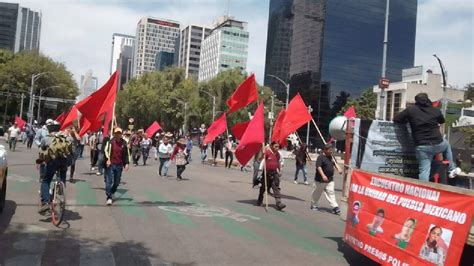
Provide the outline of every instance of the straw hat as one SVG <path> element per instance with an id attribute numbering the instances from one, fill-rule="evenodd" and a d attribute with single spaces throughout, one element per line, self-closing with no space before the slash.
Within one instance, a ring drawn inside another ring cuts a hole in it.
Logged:
<path id="1" fill-rule="evenodd" d="M 170 132 L 168 132 L 164 134 L 165 137 L 169 137 L 169 138 L 173 136 L 174 135 Z"/>
<path id="2" fill-rule="evenodd" d="M 186 145 L 187 143 L 185 139 L 184 138 L 180 138 L 177 142 L 179 144 Z"/>

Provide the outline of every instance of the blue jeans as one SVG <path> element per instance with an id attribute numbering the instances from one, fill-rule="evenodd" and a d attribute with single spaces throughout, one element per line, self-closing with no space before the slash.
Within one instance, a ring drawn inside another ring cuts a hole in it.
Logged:
<path id="1" fill-rule="evenodd" d="M 206 160 L 207 156 L 207 149 L 201 149 L 201 161 L 204 162 Z"/>
<path id="2" fill-rule="evenodd" d="M 296 169 L 295 176 L 294 180 L 296 181 L 298 179 L 299 171 L 301 170 L 303 172 L 304 182 L 308 181 L 307 180 L 307 169 L 306 164 L 302 165 L 296 165 Z"/>
<path id="3" fill-rule="evenodd" d="M 61 160 L 53 160 L 46 164 L 44 168 L 44 174 L 42 177 L 40 190 L 41 194 L 41 200 L 42 204 L 49 203 L 50 199 L 49 188 L 50 190 L 50 184 L 56 172 L 59 171 L 59 176 L 62 182 L 65 184 L 66 180 L 67 167 L 66 164 L 65 159 Z M 41 167 L 40 170 L 41 172 Z"/>
<path id="4" fill-rule="evenodd" d="M 170 158 L 160 158 L 159 173 L 160 176 L 165 175 L 163 176 L 167 176 L 169 164 Z"/>
<path id="5" fill-rule="evenodd" d="M 455 169 L 455 164 L 454 164 L 452 152 L 450 144 L 444 139 L 441 143 L 433 145 L 424 145 L 416 146 L 416 157 L 418 161 L 419 165 L 419 179 L 423 181 L 429 181 L 430 174 L 431 168 L 431 164 L 435 155 L 439 153 L 443 153 L 443 159 L 449 161 L 449 165 L 448 170 L 451 171 Z"/>
<path id="6" fill-rule="evenodd" d="M 113 164 L 109 166 L 111 167 L 106 168 L 105 173 L 105 187 L 106 195 L 107 199 L 112 199 L 113 194 L 115 193 L 121 181 L 122 172 L 123 170 L 123 166 L 118 164 Z"/>
<path id="7" fill-rule="evenodd" d="M 188 162 L 191 162 L 192 160 L 191 155 L 191 151 L 193 150 L 186 150 L 187 154 L 187 158 Z"/>

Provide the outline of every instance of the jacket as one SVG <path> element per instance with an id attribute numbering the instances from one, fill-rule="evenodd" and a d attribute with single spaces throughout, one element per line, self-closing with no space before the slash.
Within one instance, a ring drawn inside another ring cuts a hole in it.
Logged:
<path id="1" fill-rule="evenodd" d="M 131 160 L 129 148 L 128 149 L 127 142 L 122 138 L 119 140 L 122 141 L 122 147 L 123 145 L 122 154 L 122 161 L 124 166 L 130 163 Z M 112 149 L 111 140 L 112 142 L 113 138 L 111 139 L 106 141 L 104 147 L 104 154 L 105 158 L 104 162 L 106 162 L 111 159 Z"/>

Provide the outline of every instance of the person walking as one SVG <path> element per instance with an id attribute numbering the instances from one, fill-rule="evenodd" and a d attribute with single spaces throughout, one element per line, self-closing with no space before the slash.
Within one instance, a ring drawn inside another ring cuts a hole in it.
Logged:
<path id="1" fill-rule="evenodd" d="M 225 167 L 230 169 L 232 165 L 233 161 L 234 154 L 235 144 L 232 138 L 232 135 L 229 135 L 224 145 L 225 149 Z"/>
<path id="2" fill-rule="evenodd" d="M 296 149 L 294 153 L 295 155 L 296 166 L 296 170 L 294 179 L 294 183 L 298 185 L 298 181 L 297 181 L 299 173 L 301 170 L 303 173 L 304 183 L 305 185 L 309 185 L 308 181 L 307 180 L 307 145 L 303 142 L 298 149 Z"/>
<path id="3" fill-rule="evenodd" d="M 105 178 L 106 205 L 111 205 L 113 202 L 113 197 L 120 183 L 123 170 L 128 171 L 130 159 L 130 154 L 127 143 L 122 137 L 122 129 L 117 127 L 113 131 L 113 138 L 110 140 L 105 142 L 104 149 L 104 154 L 106 163 Z"/>
<path id="4" fill-rule="evenodd" d="M 162 176 L 167 176 L 168 172 L 169 162 L 171 154 L 173 150 L 172 146 L 169 142 L 169 134 L 167 134 L 163 137 L 162 142 L 159 146 L 158 150 L 158 154 L 160 162 L 159 169 L 159 175 Z"/>
<path id="5" fill-rule="evenodd" d="M 455 165 L 450 144 L 441 134 L 440 127 L 445 123 L 445 119 L 440 110 L 432 106 L 432 102 L 431 101 L 426 93 L 418 93 L 415 97 L 415 105 L 407 108 L 395 116 L 393 120 L 396 123 L 404 124 L 409 123 L 411 130 L 413 139 L 416 146 L 415 149 L 416 155 L 419 165 L 419 179 L 423 181 L 429 181 L 432 161 L 436 154 L 442 153 L 445 160 L 449 161 L 448 169 L 450 178 L 454 178 L 461 171 Z"/>
<path id="6" fill-rule="evenodd" d="M 144 165 L 146 165 L 146 162 L 149 156 L 150 149 L 152 144 L 152 140 L 149 138 L 148 137 L 146 133 L 144 133 L 143 136 L 143 138 L 140 144 L 142 154 L 143 164 Z"/>
<path id="7" fill-rule="evenodd" d="M 8 130 L 9 139 L 8 137 L 9 143 L 9 149 L 13 151 L 15 151 L 17 141 L 20 136 L 21 132 L 21 129 L 19 128 L 17 123 L 15 122 L 12 127 L 11 126 Z"/>
<path id="8" fill-rule="evenodd" d="M 33 126 L 32 125 L 28 125 L 26 132 L 27 140 L 27 149 L 31 149 L 32 147 L 33 142 L 35 135 L 35 131 Z"/>
<path id="9" fill-rule="evenodd" d="M 96 148 L 97 158 L 96 164 L 97 166 L 97 170 L 96 175 L 99 176 L 104 174 L 104 167 L 105 163 L 104 158 L 104 149 L 105 145 L 104 144 L 106 141 L 103 134 L 102 129 L 97 132 Z"/>
<path id="10" fill-rule="evenodd" d="M 91 170 L 95 169 L 97 161 L 97 151 L 96 147 L 97 139 L 97 135 L 94 131 L 93 133 L 91 133 L 88 139 L 87 145 L 89 146 L 90 152 L 90 160 Z"/>
<path id="11" fill-rule="evenodd" d="M 332 213 L 338 215 L 340 214 L 340 210 L 336 200 L 334 188 L 335 187 L 334 178 L 334 163 L 332 160 L 332 148 L 333 148 L 331 144 L 326 144 L 324 147 L 321 155 L 319 155 L 316 161 L 316 170 L 314 188 L 312 193 L 311 210 L 319 210 L 318 202 L 323 192 L 329 204 L 332 209 Z"/>
<path id="12" fill-rule="evenodd" d="M 193 147 L 193 141 L 191 135 L 188 135 L 187 138 L 186 149 L 187 157 L 187 161 L 190 162 L 192 161 L 191 154 Z"/>
<path id="13" fill-rule="evenodd" d="M 135 134 L 134 133 L 130 139 L 130 146 L 132 153 L 132 158 L 134 166 L 138 166 L 138 162 L 140 158 L 141 153 L 141 149 L 140 144 L 143 139 L 143 130 L 141 129 L 139 129 Z"/>
<path id="14" fill-rule="evenodd" d="M 187 155 L 187 151 L 186 146 L 187 142 L 183 137 L 176 142 L 170 160 L 175 162 L 177 171 L 177 178 L 178 180 L 182 180 L 182 174 L 184 171 L 188 163 L 186 159 Z"/>
<path id="15" fill-rule="evenodd" d="M 267 186 L 272 188 L 276 204 L 276 209 L 281 211 L 287 206 L 281 202 L 280 185 L 280 153 L 278 152 L 279 148 L 279 143 L 275 141 L 271 143 L 270 148 L 265 148 L 265 149 L 262 155 L 259 159 L 259 161 L 264 160 L 264 171 L 262 175 L 262 183 L 260 187 L 257 202 L 257 206 L 262 206 L 263 202 L 264 193 L 267 188 Z M 266 182 L 264 181 L 266 177 Z"/>
<path id="16" fill-rule="evenodd" d="M 204 142 L 204 136 L 202 136 L 200 142 L 200 150 L 201 158 L 201 162 L 204 163 L 207 157 L 207 152 L 208 146 L 207 142 L 205 145 Z"/>
<path id="17" fill-rule="evenodd" d="M 69 172 L 70 175 L 69 182 L 73 182 L 74 178 L 75 170 L 76 166 L 76 162 L 79 157 L 80 153 L 80 149 L 79 144 L 81 138 L 75 128 L 75 126 L 71 126 L 65 130 L 66 140 L 70 142 L 72 146 L 72 153 Z"/>

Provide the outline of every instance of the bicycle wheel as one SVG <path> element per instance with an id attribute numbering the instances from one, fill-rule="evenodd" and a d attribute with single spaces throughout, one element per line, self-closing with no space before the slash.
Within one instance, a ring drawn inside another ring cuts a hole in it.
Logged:
<path id="1" fill-rule="evenodd" d="M 63 219 L 65 208 L 66 203 L 65 200 L 65 194 L 63 182 L 59 181 L 54 183 L 54 187 L 53 198 L 51 202 L 51 212 L 52 222 L 55 226 L 59 226 Z"/>

